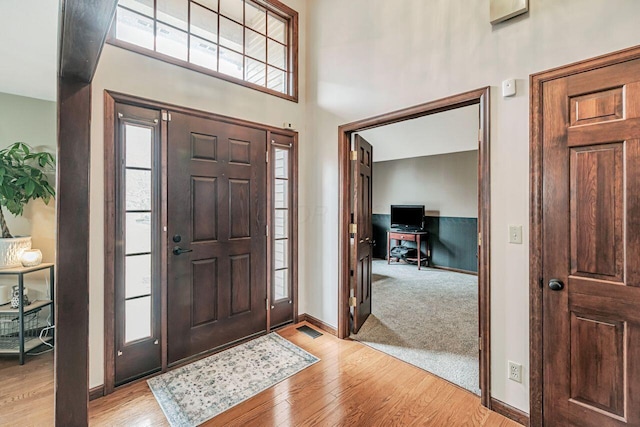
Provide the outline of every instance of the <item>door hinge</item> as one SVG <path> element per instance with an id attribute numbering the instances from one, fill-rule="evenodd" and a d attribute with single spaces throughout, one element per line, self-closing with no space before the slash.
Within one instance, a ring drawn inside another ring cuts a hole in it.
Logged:
<path id="1" fill-rule="evenodd" d="M 350 160 L 354 161 L 358 159 L 358 155 L 357 150 L 356 152 L 355 150 L 350 152 Z"/>
<path id="2" fill-rule="evenodd" d="M 123 352 L 119 350 L 117 353 L 117 356 L 122 356 L 123 354 Z"/>
<path id="3" fill-rule="evenodd" d="M 269 237 L 269 226 L 267 223 L 266 228 L 266 237 Z"/>
<path id="4" fill-rule="evenodd" d="M 350 276 L 353 277 L 354 275 L 354 270 L 350 270 Z"/>
<path id="5" fill-rule="evenodd" d="M 480 233 L 482 232 L 478 233 L 478 246 L 482 246 L 482 233 Z"/>
<path id="6" fill-rule="evenodd" d="M 357 224 L 352 223 L 350 224 L 349 225 L 349 233 L 352 234 L 356 234 L 357 232 Z"/>
<path id="7" fill-rule="evenodd" d="M 162 112 L 162 120 L 165 121 L 171 121 L 171 114 L 167 112 Z"/>
<path id="8" fill-rule="evenodd" d="M 266 163 L 269 163 L 269 151 L 266 151 L 266 158 L 265 156 L 266 160 Z"/>
<path id="9" fill-rule="evenodd" d="M 478 341 L 478 345 L 479 351 L 482 351 L 482 336 L 479 336 Z"/>
<path id="10" fill-rule="evenodd" d="M 354 296 L 353 296 L 349 298 L 349 306 L 352 307 L 356 307 L 357 303 L 357 298 Z"/>
<path id="11" fill-rule="evenodd" d="M 266 310 L 268 311 L 270 307 L 269 300 L 267 297 L 266 302 Z"/>
<path id="12" fill-rule="evenodd" d="M 481 127 L 478 131 L 478 139 L 479 143 L 482 143 L 483 141 L 483 130 Z"/>

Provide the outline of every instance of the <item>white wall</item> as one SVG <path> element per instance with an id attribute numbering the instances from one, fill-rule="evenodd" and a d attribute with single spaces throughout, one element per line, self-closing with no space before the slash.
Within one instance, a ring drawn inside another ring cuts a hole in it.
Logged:
<path id="1" fill-rule="evenodd" d="M 383 161 L 467 151 L 478 150 L 479 109 L 480 105 L 476 104 L 414 119 L 366 130 L 358 133 L 375 147 L 374 156 L 375 161 Z"/>
<path id="2" fill-rule="evenodd" d="M 491 85 L 491 213 L 492 396 L 524 411 L 529 409 L 528 265 L 529 159 L 529 109 L 528 76 L 532 73 L 639 44 L 638 17 L 640 13 L 640 2 L 636 0 L 532 0 L 529 15 L 492 27 L 489 23 L 488 1 L 448 0 L 419 1 L 415 0 L 310 0 L 307 54 L 309 58 L 307 128 L 300 160 L 303 200 L 309 215 L 301 226 L 301 287 L 300 309 L 334 326 L 337 322 L 338 266 L 338 125 L 485 86 Z M 507 224 L 523 224 L 524 245 L 507 244 Z M 504 100 L 499 93 L 500 82 L 507 78 L 517 78 L 518 95 Z M 507 360 L 519 362 L 524 368 L 522 384 L 507 380 Z"/>
<path id="3" fill-rule="evenodd" d="M 104 90 L 111 90 L 136 96 L 280 127 L 285 122 L 293 123 L 299 132 L 302 146 L 306 143 L 304 107 L 306 100 L 305 82 L 306 0 L 286 0 L 285 3 L 299 12 L 300 32 L 300 86 L 299 103 L 293 102 L 137 54 L 109 45 L 105 45 L 92 86 L 91 165 L 90 282 L 90 387 L 102 385 L 104 378 L 104 335 L 103 331 L 104 301 L 104 162 Z M 300 186 L 307 186 L 308 182 L 301 178 Z M 305 232 L 300 232 L 302 240 Z"/>
<path id="4" fill-rule="evenodd" d="M 55 155 L 57 147 L 57 111 L 55 102 L 48 101 L 3 93 L 0 93 L 0 147 L 4 148 L 15 142 L 24 142 L 40 151 L 50 152 Z M 55 234 L 56 230 L 55 213 L 55 202 L 53 198 L 47 206 L 41 199 L 31 201 L 24 207 L 24 214 L 20 217 L 16 217 L 3 207 L 3 211 L 10 231 L 14 235 L 32 235 L 32 248 L 42 250 L 44 262 L 55 262 Z M 46 288 L 42 286 L 33 286 L 34 283 L 43 283 L 48 277 L 48 271 L 27 276 L 25 283 L 27 287 L 36 289 L 39 293 L 29 292 L 30 299 L 46 298 Z M 49 177 L 49 183 L 55 188 L 55 177 L 52 173 Z M 15 280 L 7 279 L 1 282 L 16 284 Z"/>
<path id="5" fill-rule="evenodd" d="M 373 169 L 373 214 L 390 214 L 390 204 L 415 204 L 424 205 L 426 214 L 432 216 L 477 218 L 477 190 L 478 182 L 477 178 L 478 150 L 464 152 L 380 162 L 375 162 Z M 376 152 L 374 146 L 374 157 Z"/>
<path id="6" fill-rule="evenodd" d="M 52 0 L 1 0 L 0 5 L 0 50 L 0 92 L 32 97 L 52 101 L 56 101 L 57 74 L 58 32 L 58 13 L 60 1 Z"/>

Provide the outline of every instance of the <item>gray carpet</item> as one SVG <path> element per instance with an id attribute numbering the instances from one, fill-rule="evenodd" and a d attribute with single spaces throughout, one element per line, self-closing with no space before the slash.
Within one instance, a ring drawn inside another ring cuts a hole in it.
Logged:
<path id="1" fill-rule="evenodd" d="M 372 313 L 356 336 L 352 334 L 352 338 L 432 373 L 479 395 L 478 322 L 478 293 L 476 276 L 426 268 L 418 271 L 416 265 L 396 264 L 387 265 L 385 260 L 373 260 Z"/>

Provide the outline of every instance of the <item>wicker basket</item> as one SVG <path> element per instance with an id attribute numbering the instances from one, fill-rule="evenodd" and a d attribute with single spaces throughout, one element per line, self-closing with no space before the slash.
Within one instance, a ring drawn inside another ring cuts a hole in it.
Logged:
<path id="1" fill-rule="evenodd" d="M 19 332 L 19 318 L 14 314 L 9 315 L 3 314 L 0 317 L 0 337 L 5 338 L 18 338 Z M 38 311 L 30 313 L 24 316 L 24 326 L 25 336 L 37 336 L 38 322 Z"/>

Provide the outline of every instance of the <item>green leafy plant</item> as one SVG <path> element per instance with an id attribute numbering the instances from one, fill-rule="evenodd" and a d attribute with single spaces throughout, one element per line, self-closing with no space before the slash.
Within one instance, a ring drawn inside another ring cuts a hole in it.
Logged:
<path id="1" fill-rule="evenodd" d="M 42 199 L 46 205 L 55 195 L 55 190 L 49 183 L 46 173 L 54 171 L 55 165 L 55 159 L 50 153 L 42 152 L 34 152 L 32 148 L 23 142 L 17 142 L 0 150 L 0 205 L 4 207 L 15 216 L 22 216 L 25 205 L 31 200 Z M 0 207 L 0 225 L 2 232 L 2 238 L 9 238 L 13 237 L 8 229 L 2 209 Z"/>

